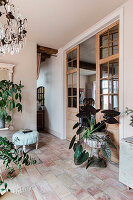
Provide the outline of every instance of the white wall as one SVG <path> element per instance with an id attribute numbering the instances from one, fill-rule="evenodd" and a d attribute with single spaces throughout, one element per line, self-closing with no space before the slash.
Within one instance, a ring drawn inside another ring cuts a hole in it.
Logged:
<path id="1" fill-rule="evenodd" d="M 62 56 L 62 51 L 60 48 L 59 51 L 57 55 L 57 57 L 52 57 L 41 64 L 40 76 L 37 82 L 37 87 L 42 86 L 46 87 L 45 88 L 45 127 L 47 131 L 61 138 L 63 138 L 63 75 Z"/>
<path id="2" fill-rule="evenodd" d="M 6 54 L 5 55 L 0 57 L 0 62 L 9 63 L 14 64 L 15 66 L 13 79 L 15 83 L 19 84 L 19 83 L 21 79 L 22 83 L 24 86 L 22 94 L 23 101 L 22 102 L 23 106 L 23 110 L 22 114 L 17 112 L 16 111 L 13 115 L 13 125 L 16 131 L 17 130 L 27 128 L 34 129 L 32 130 L 36 129 L 36 81 L 36 44 L 28 40 L 28 38 L 27 37 L 27 42 L 25 47 L 20 52 L 18 55 L 13 55 L 13 56 Z"/>
<path id="3" fill-rule="evenodd" d="M 132 24 L 133 18 L 133 1 L 131 0 L 130 0 L 125 4 L 124 9 L 124 108 L 128 106 L 128 107 L 133 109 L 133 22 Z M 124 137 L 133 136 L 133 127 L 129 126 L 130 120 L 129 122 L 129 117 L 124 116 Z"/>

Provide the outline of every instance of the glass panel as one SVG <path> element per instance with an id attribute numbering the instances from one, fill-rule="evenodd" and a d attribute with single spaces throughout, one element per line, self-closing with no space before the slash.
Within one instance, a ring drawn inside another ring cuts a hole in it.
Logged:
<path id="1" fill-rule="evenodd" d="M 73 89 L 75 89 L 75 93 L 72 95 L 77 95 L 77 72 L 75 73 L 73 73 Z"/>
<path id="2" fill-rule="evenodd" d="M 115 40 L 119 41 L 118 40 L 118 25 L 115 26 L 109 30 L 109 42 L 111 42 Z"/>
<path id="3" fill-rule="evenodd" d="M 72 84 L 72 74 L 69 74 L 68 77 L 68 96 L 73 96 L 72 87 L 73 89 Z"/>
<path id="4" fill-rule="evenodd" d="M 116 78 L 114 79 L 113 80 L 113 93 L 118 93 L 118 79 Z"/>
<path id="5" fill-rule="evenodd" d="M 77 59 L 77 49 L 76 49 L 72 51 L 72 57 L 73 61 L 75 59 Z"/>
<path id="6" fill-rule="evenodd" d="M 100 74 L 100 78 L 108 78 L 108 63 L 104 64 L 103 64 L 100 66 L 101 70 Z"/>
<path id="7" fill-rule="evenodd" d="M 101 83 L 100 86 L 101 90 L 101 94 L 108 94 L 108 80 L 101 80 L 100 83 Z"/>
<path id="8" fill-rule="evenodd" d="M 118 76 L 118 64 L 119 66 L 118 61 L 115 61 L 113 64 L 113 74 L 114 76 Z"/>
<path id="9" fill-rule="evenodd" d="M 113 55 L 118 53 L 118 25 L 109 30 L 109 56 Z"/>
<path id="10" fill-rule="evenodd" d="M 101 109 L 104 110 L 108 109 L 108 95 L 105 95 L 101 96 Z"/>
<path id="11" fill-rule="evenodd" d="M 68 107 L 73 107 L 73 98 L 72 97 L 68 97 Z"/>
<path id="12" fill-rule="evenodd" d="M 67 54 L 67 62 L 70 62 L 72 59 L 72 53 L 71 52 Z"/>
<path id="13" fill-rule="evenodd" d="M 100 36 L 100 46 L 105 46 L 103 45 L 108 44 L 108 32 L 104 33 L 104 34 Z"/>
<path id="14" fill-rule="evenodd" d="M 68 71 L 72 70 L 72 65 L 73 63 L 72 62 L 68 62 L 67 64 L 68 66 Z"/>
<path id="15" fill-rule="evenodd" d="M 109 63 L 109 76 L 112 77 L 113 75 L 113 63 Z"/>
<path id="16" fill-rule="evenodd" d="M 109 81 L 109 93 L 113 93 L 113 80 L 111 78 Z"/>
<path id="17" fill-rule="evenodd" d="M 113 99 L 111 94 L 109 97 L 109 109 L 112 110 L 113 109 L 112 105 L 113 107 Z"/>
<path id="18" fill-rule="evenodd" d="M 110 77 L 114 76 L 118 76 L 118 61 L 117 60 L 113 62 L 110 62 L 109 65 L 109 76 L 112 76 Z"/>
<path id="19" fill-rule="evenodd" d="M 113 110 L 119 111 L 118 110 L 118 95 L 113 95 Z"/>
<path id="20" fill-rule="evenodd" d="M 74 60 L 73 63 L 73 68 L 77 68 L 77 60 Z"/>
<path id="21" fill-rule="evenodd" d="M 77 105 L 77 97 L 74 97 L 73 100 L 73 107 L 75 107 L 76 109 Z"/>
<path id="22" fill-rule="evenodd" d="M 102 59 L 108 57 L 108 45 L 104 46 L 106 47 L 100 48 L 100 59 Z"/>
<path id="23" fill-rule="evenodd" d="M 109 93 L 118 93 L 118 78 L 113 78 L 115 79 L 110 79 L 109 82 Z"/>
<path id="24" fill-rule="evenodd" d="M 118 53 L 118 45 L 114 45 L 114 43 L 111 43 L 109 46 L 109 56 L 110 56 L 114 55 Z"/>

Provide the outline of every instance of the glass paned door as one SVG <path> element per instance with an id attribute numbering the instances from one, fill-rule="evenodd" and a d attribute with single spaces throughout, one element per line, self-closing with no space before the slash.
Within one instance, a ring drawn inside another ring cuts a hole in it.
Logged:
<path id="1" fill-rule="evenodd" d="M 96 85 L 97 83 L 96 90 L 97 90 L 96 94 L 97 94 L 96 98 L 97 100 L 96 105 L 97 109 L 106 110 L 111 109 L 109 110 L 114 110 L 119 111 L 119 21 L 115 22 L 115 23 L 104 29 L 96 35 L 96 63 L 97 61 L 96 68 Z M 117 163 L 119 162 L 119 124 L 115 124 L 117 125 L 106 125 L 109 127 L 107 127 L 110 136 L 117 148 L 117 150 L 113 150 L 112 148 L 111 154 L 112 152 L 111 160 Z M 102 114 L 98 114 L 100 115 L 96 119 L 100 121 L 102 118 Z"/>
<path id="2" fill-rule="evenodd" d="M 66 102 L 67 106 L 66 109 L 67 113 L 66 118 L 66 135 L 68 140 L 71 140 L 74 134 L 73 125 L 78 121 L 78 117 L 77 119 L 76 115 L 79 111 L 79 46 L 77 46 L 67 52 L 66 53 L 66 88 L 67 86 L 66 93 Z"/>

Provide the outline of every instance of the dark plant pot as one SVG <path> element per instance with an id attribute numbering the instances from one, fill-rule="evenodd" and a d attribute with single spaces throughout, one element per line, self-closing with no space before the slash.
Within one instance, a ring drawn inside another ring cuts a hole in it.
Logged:
<path id="1" fill-rule="evenodd" d="M 0 119 L 0 129 L 3 128 L 5 128 L 5 118 L 1 118 L 3 119 Z"/>

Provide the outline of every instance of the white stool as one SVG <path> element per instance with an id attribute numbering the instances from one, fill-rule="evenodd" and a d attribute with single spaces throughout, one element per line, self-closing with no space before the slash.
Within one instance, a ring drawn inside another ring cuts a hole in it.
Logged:
<path id="1" fill-rule="evenodd" d="M 15 148 L 17 148 L 17 146 L 23 146 L 23 150 L 25 153 L 26 149 L 26 145 L 35 144 L 36 144 L 36 149 L 38 149 L 38 139 L 39 133 L 37 131 L 33 131 L 28 133 L 23 133 L 23 131 L 21 130 L 13 134 L 12 138 L 12 142 L 14 143 Z"/>

